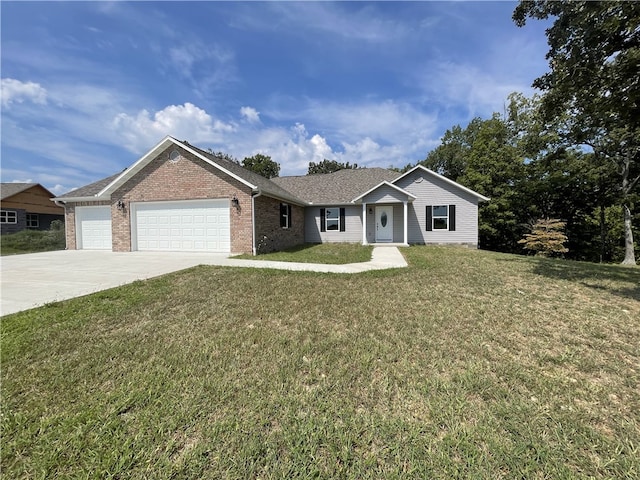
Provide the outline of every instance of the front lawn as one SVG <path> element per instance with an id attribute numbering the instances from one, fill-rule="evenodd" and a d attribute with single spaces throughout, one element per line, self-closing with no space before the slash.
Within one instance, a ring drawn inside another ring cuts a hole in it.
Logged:
<path id="1" fill-rule="evenodd" d="M 2 433 L 1 466 L 5 478 L 475 478 L 639 478 L 640 458 L 640 270 L 441 247 L 412 247 L 402 249 L 410 268 L 345 275 L 204 266 L 2 318 Z"/>
<path id="2" fill-rule="evenodd" d="M 283 251 L 274 252 L 255 256 L 249 255 L 240 255 L 234 258 L 257 260 L 264 260 L 307 263 L 328 264 L 343 264 L 367 262 L 371 259 L 373 246 L 366 246 L 356 243 L 327 243 L 323 244 L 306 244 Z"/>

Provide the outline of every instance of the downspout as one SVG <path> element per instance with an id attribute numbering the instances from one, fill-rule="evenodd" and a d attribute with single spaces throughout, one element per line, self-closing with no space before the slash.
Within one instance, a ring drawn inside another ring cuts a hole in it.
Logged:
<path id="1" fill-rule="evenodd" d="M 68 249 L 66 234 L 67 228 L 66 224 L 67 220 L 66 209 L 66 202 L 62 200 L 52 199 L 50 200 L 53 201 L 55 205 L 64 209 L 64 216 L 65 236 L 65 250 L 69 250 Z"/>
<path id="2" fill-rule="evenodd" d="M 260 197 L 262 194 L 259 190 L 258 193 L 254 195 L 252 195 L 252 251 L 254 256 L 258 255 L 257 254 L 256 241 L 256 235 L 255 212 L 255 198 Z"/>

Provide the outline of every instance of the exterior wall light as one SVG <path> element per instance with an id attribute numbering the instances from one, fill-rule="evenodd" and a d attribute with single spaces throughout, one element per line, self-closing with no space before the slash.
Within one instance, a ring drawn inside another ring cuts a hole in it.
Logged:
<path id="1" fill-rule="evenodd" d="M 125 211 L 126 207 L 125 203 L 121 200 L 118 200 L 117 204 L 116 205 L 118 210 L 119 210 L 123 212 Z"/>
<path id="2" fill-rule="evenodd" d="M 237 209 L 241 208 L 240 207 L 239 200 L 235 194 L 234 194 L 231 200 L 231 205 Z"/>

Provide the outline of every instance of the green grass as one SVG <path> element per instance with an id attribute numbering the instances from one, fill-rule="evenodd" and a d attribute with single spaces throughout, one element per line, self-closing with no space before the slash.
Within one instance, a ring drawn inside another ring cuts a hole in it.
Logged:
<path id="1" fill-rule="evenodd" d="M 353 275 L 201 267 L 2 318 L 2 471 L 5 478 L 476 478 L 639 478 L 640 461 L 640 269 L 513 256 L 458 248 L 414 247 L 403 249 L 410 268 Z"/>
<path id="2" fill-rule="evenodd" d="M 287 250 L 254 256 L 250 255 L 240 255 L 234 258 L 257 260 L 263 260 L 293 262 L 325 264 L 344 264 L 365 262 L 370 261 L 373 247 L 369 246 L 365 246 L 355 243 L 351 244 L 347 243 L 330 243 L 328 244 L 306 244 Z"/>
<path id="3" fill-rule="evenodd" d="M 0 238 L 0 255 L 7 255 L 33 253 L 56 250 L 62 250 L 66 248 L 64 230 L 52 230 L 46 231 L 24 230 L 18 233 L 3 235 Z"/>

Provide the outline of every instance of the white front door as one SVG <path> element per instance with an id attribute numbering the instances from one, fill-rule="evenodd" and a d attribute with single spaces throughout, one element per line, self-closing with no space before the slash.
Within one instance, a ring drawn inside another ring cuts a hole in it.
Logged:
<path id="1" fill-rule="evenodd" d="M 393 206 L 376 206 L 375 210 L 376 214 L 376 242 L 393 242 Z"/>

